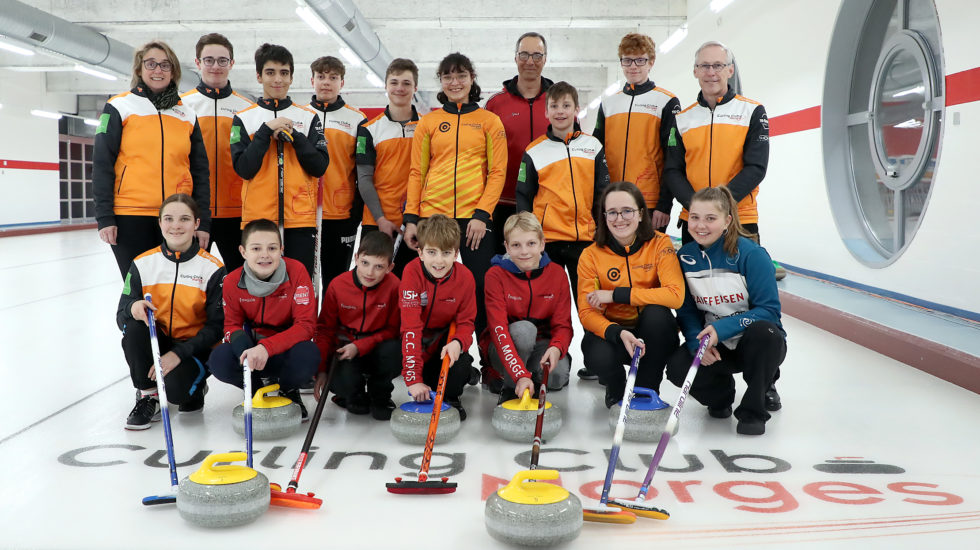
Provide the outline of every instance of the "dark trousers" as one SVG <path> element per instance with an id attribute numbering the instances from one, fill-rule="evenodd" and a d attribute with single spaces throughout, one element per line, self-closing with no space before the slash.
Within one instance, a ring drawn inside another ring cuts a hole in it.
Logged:
<path id="1" fill-rule="evenodd" d="M 334 278 L 350 269 L 359 221 L 355 219 L 345 219 L 341 220 L 321 220 L 321 246 L 320 250 L 321 276 L 323 292 Z"/>
<path id="2" fill-rule="evenodd" d="M 149 372 L 154 366 L 148 326 L 141 321 L 133 320 L 126 325 L 123 332 L 122 345 L 125 357 L 130 369 L 131 379 L 135 388 L 141 390 L 156 389 L 156 381 L 149 379 Z M 182 404 L 197 392 L 204 391 L 204 383 L 208 375 L 206 368 L 207 353 L 183 360 L 169 373 L 163 378 L 168 401 L 175 404 Z M 157 330 L 158 340 L 161 356 L 173 349 L 173 340 L 164 333 L 158 323 Z"/>
<path id="3" fill-rule="evenodd" d="M 498 202 L 492 214 L 492 227 L 497 236 L 497 241 L 495 247 L 495 254 L 506 254 L 504 246 L 505 239 L 503 229 L 505 223 L 510 216 L 516 213 L 516 205 Z"/>
<path id="4" fill-rule="evenodd" d="M 121 277 L 125 279 L 133 259 L 140 254 L 161 244 L 163 240 L 159 225 L 158 218 L 153 216 L 138 216 L 116 215 L 117 244 L 111 246 Z"/>
<path id="5" fill-rule="evenodd" d="M 580 256 L 583 250 L 592 244 L 592 241 L 554 241 L 546 243 L 545 250 L 551 260 L 566 269 L 571 286 L 571 294 L 574 309 L 577 302 L 578 285 L 577 267 Z"/>
<path id="6" fill-rule="evenodd" d="M 467 352 L 463 351 L 456 362 L 449 367 L 444 394 L 444 401 L 459 401 L 462 393 L 468 383 L 470 377 L 473 359 Z M 444 344 L 435 348 L 433 355 L 423 364 L 422 375 L 422 381 L 435 392 L 437 388 L 442 362 L 439 355 Z"/>
<path id="7" fill-rule="evenodd" d="M 338 360 L 334 368 L 336 369 L 331 378 L 330 390 L 339 396 L 349 400 L 355 395 L 364 391 L 366 382 L 368 394 L 373 402 L 387 402 L 391 397 L 394 388 L 392 380 L 400 374 L 401 370 L 400 339 L 391 339 L 380 342 L 366 357 L 358 356 L 349 360 Z"/>
<path id="8" fill-rule="evenodd" d="M 748 387 L 739 405 L 734 412 L 735 417 L 742 421 L 767 421 L 771 415 L 765 410 L 765 393 L 774 381 L 778 368 L 785 358 L 787 348 L 785 340 L 780 330 L 775 324 L 764 321 L 756 321 L 746 328 L 735 349 L 731 350 L 722 344 L 717 347 L 722 359 L 710 365 L 700 367 L 690 389 L 690 395 L 704 405 L 714 408 L 723 408 L 735 403 L 735 382 L 733 373 L 741 372 Z M 676 385 L 681 387 L 694 357 L 685 345 L 681 345 L 670 358 L 667 368 L 667 378 Z"/>
<path id="9" fill-rule="evenodd" d="M 281 388 L 284 391 L 295 389 L 313 377 L 317 370 L 319 362 L 319 350 L 312 341 L 301 341 L 283 353 L 270 356 L 263 370 L 252 372 L 252 380 L 253 392 L 261 386 L 260 377 L 277 378 Z M 221 381 L 240 388 L 244 388 L 243 369 L 239 361 L 241 352 L 255 345 L 250 336 L 246 335 L 241 340 L 235 339 L 236 344 L 226 343 L 221 344 L 212 351 L 208 360 L 208 366 L 214 377 Z"/>
<path id="10" fill-rule="evenodd" d="M 210 241 L 207 248 L 209 252 L 216 246 L 228 273 L 244 265 L 244 261 L 239 250 L 241 243 L 241 217 L 234 218 L 212 218 L 211 223 Z"/>
<path id="11" fill-rule="evenodd" d="M 413 250 L 406 244 L 402 241 L 399 245 L 398 249 L 394 257 L 394 267 L 392 272 L 400 279 L 404 269 L 407 264 L 419 256 L 417 252 Z M 362 225 L 362 239 L 365 234 L 370 232 L 379 230 L 376 225 Z"/>
<path id="12" fill-rule="evenodd" d="M 284 230 L 283 255 L 290 258 L 298 261 L 304 265 L 311 277 L 313 272 L 315 259 L 316 259 L 315 240 L 316 231 L 315 227 L 303 227 L 299 228 L 288 228 Z"/>
<path id="13" fill-rule="evenodd" d="M 648 305 L 643 308 L 635 327 L 626 329 L 637 337 L 643 340 L 646 346 L 645 352 L 639 363 L 635 385 L 648 388 L 658 392 L 667 360 L 676 349 L 679 342 L 676 321 L 670 309 L 663 306 Z M 625 390 L 627 373 L 623 366 L 630 364 L 631 359 L 622 341 L 610 342 L 597 336 L 587 330 L 583 337 L 582 348 L 585 365 L 606 385 L 606 396 L 622 396 Z"/>
<path id="14" fill-rule="evenodd" d="M 493 224 L 488 224 L 486 232 L 477 250 L 471 250 L 466 244 L 466 228 L 470 218 L 456 218 L 461 233 L 460 252 L 462 263 L 471 271 L 474 278 L 477 310 L 477 314 L 475 322 L 475 334 L 480 335 L 487 326 L 484 298 L 484 284 L 485 274 L 491 267 L 491 261 L 494 255 L 497 237 L 494 231 Z"/>
<path id="15" fill-rule="evenodd" d="M 678 220 L 678 226 L 681 232 L 682 245 L 686 245 L 694 240 L 690 234 L 688 228 L 688 222 L 684 220 Z M 760 243 L 758 227 L 758 223 L 751 223 L 749 224 L 742 224 L 743 228 L 754 235 L 753 239 L 756 243 Z"/>

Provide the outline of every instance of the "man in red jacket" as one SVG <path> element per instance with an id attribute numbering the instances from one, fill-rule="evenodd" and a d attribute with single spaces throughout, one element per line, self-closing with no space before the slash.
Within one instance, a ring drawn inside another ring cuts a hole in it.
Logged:
<path id="1" fill-rule="evenodd" d="M 535 216 L 529 212 L 522 212 L 508 218 L 504 226 L 504 237 L 507 255 L 493 257 L 493 266 L 486 274 L 486 300 L 488 327 L 480 337 L 482 353 L 489 355 L 493 367 L 503 375 L 505 391 L 501 392 L 500 402 L 511 399 L 511 391 L 520 398 L 526 390 L 535 393 L 535 385 L 539 384 L 544 369 L 549 369 L 548 389 L 559 390 L 568 384 L 570 364 L 567 351 L 572 338 L 571 301 L 568 278 L 561 266 L 551 262 L 544 251 L 545 245 L 542 227 Z"/>

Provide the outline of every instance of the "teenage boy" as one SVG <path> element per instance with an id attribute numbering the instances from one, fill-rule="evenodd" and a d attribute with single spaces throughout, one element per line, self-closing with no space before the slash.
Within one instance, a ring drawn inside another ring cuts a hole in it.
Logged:
<path id="1" fill-rule="evenodd" d="M 410 59 L 393 59 L 386 70 L 385 87 L 389 102 L 384 112 L 358 128 L 356 155 L 358 188 L 365 204 L 363 215 L 362 234 L 379 229 L 395 239 L 400 230 L 410 168 L 412 141 L 419 117 L 412 101 L 417 90 L 418 68 Z M 401 277 L 404 267 L 417 255 L 406 245 L 401 245 L 394 258 L 394 275 Z"/>
<path id="2" fill-rule="evenodd" d="M 356 188 L 354 153 L 358 127 L 367 120 L 362 112 L 346 104 L 340 94 L 344 84 L 345 66 L 337 57 L 325 56 L 317 59 L 311 64 L 311 82 L 315 93 L 308 107 L 317 113 L 321 120 L 331 162 L 322 180 L 322 231 L 320 255 L 321 263 L 321 278 L 324 289 L 335 277 L 349 270 L 362 207 L 361 201 L 355 200 Z"/>
<path id="3" fill-rule="evenodd" d="M 355 260 L 355 268 L 338 276 L 331 281 L 325 293 L 317 325 L 316 340 L 322 359 L 314 388 L 314 397 L 318 400 L 327 396 L 325 385 L 328 366 L 335 359 L 330 389 L 336 394 L 334 401 L 353 414 L 371 414 L 376 420 L 389 420 L 395 407 L 391 399 L 393 388 L 392 380 L 400 373 L 401 361 L 399 342 L 398 278 L 391 273 L 393 241 L 386 233 L 376 231 L 362 236 Z"/>
<path id="4" fill-rule="evenodd" d="M 235 170 L 244 180 L 242 190 L 242 224 L 261 218 L 277 220 L 282 237 L 284 253 L 299 261 L 312 273 L 315 258 L 316 204 L 318 178 L 326 171 L 329 159 L 320 119 L 314 111 L 292 103 L 288 93 L 293 77 L 294 66 L 292 54 L 283 46 L 263 44 L 255 52 L 256 79 L 263 87 L 263 97 L 254 105 L 236 114 L 231 130 L 231 152 Z"/>
<path id="5" fill-rule="evenodd" d="M 207 250 L 211 251 L 211 243 L 215 244 L 228 271 L 241 267 L 243 260 L 238 250 L 241 241 L 242 179 L 234 170 L 229 140 L 233 119 L 236 113 L 254 105 L 250 100 L 234 92 L 228 78 L 229 74 L 235 63 L 233 46 L 223 34 L 212 33 L 200 36 L 195 49 L 195 62 L 201 74 L 201 81 L 195 89 L 187 92 L 181 96 L 183 103 L 196 112 L 210 166 L 211 225 L 210 240 Z"/>
<path id="6" fill-rule="evenodd" d="M 438 381 L 443 357 L 448 355 L 451 361 L 444 392 L 444 401 L 457 409 L 461 420 L 465 420 L 466 412 L 461 403 L 460 397 L 470 378 L 473 359 L 466 351 L 472 342 L 476 312 L 475 282 L 472 274 L 464 265 L 455 261 L 461 237 L 458 222 L 439 213 L 419 222 L 417 237 L 420 258 L 409 263 L 404 272 L 400 287 L 401 335 L 403 362 L 402 375 L 411 397 L 417 402 L 433 398 Z M 454 321 L 457 326 L 453 338 L 449 340 L 449 328 Z"/>
<path id="7" fill-rule="evenodd" d="M 282 394 L 300 405 L 303 421 L 308 421 L 308 415 L 299 393 L 299 385 L 315 375 L 319 361 L 319 352 L 312 340 L 316 324 L 316 307 L 309 274 L 300 262 L 284 256 L 278 225 L 270 220 L 260 219 L 251 221 L 243 228 L 240 252 L 245 261 L 243 266 L 228 274 L 223 283 L 224 314 L 224 342 L 213 350 L 208 361 L 211 372 L 216 379 L 243 388 L 242 366 L 247 359 L 252 372 L 254 390 L 262 386 L 261 377 L 278 379 Z"/>
<path id="8" fill-rule="evenodd" d="M 504 240 L 507 254 L 494 256 L 493 265 L 486 275 L 486 300 L 488 327 L 481 336 L 480 343 L 483 353 L 489 355 L 492 366 L 503 375 L 505 391 L 501 391 L 500 402 L 512 398 L 511 391 L 519 398 L 528 390 L 533 394 L 540 383 L 544 368 L 549 371 L 548 390 L 559 390 L 568 384 L 570 364 L 567 351 L 572 339 L 570 286 L 563 268 L 550 260 L 545 248 L 544 232 L 536 217 L 529 212 L 521 212 L 508 218 L 504 225 Z"/>

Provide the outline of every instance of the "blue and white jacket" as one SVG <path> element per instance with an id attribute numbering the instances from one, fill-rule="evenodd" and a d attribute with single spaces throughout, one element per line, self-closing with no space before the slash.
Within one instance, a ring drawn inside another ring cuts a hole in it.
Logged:
<path id="1" fill-rule="evenodd" d="M 687 283 L 684 303 L 677 312 L 678 323 L 690 351 L 694 353 L 698 347 L 697 334 L 709 324 L 714 326 L 720 343 L 733 350 L 746 327 L 756 321 L 768 321 L 778 326 L 785 337 L 780 320 L 780 303 L 774 274 L 775 270 L 768 252 L 749 238 L 738 237 L 738 253 L 729 257 L 724 250 L 724 238 L 720 238 L 705 250 L 695 242 L 688 243 L 678 251 L 679 262 Z"/>

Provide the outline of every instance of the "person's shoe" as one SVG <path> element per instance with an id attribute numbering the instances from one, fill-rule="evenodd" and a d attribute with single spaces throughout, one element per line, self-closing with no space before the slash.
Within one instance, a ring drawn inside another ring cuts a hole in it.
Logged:
<path id="1" fill-rule="evenodd" d="M 771 385 L 765 394 L 765 407 L 767 411 L 774 412 L 781 409 L 781 399 L 774 385 Z"/>
<path id="2" fill-rule="evenodd" d="M 486 386 L 489 392 L 495 394 L 501 394 L 504 386 L 504 382 L 502 378 L 494 378 L 489 381 Z"/>
<path id="3" fill-rule="evenodd" d="M 456 409 L 459 413 L 460 421 L 465 421 L 467 417 L 467 413 L 459 400 L 454 401 L 447 401 L 448 404 Z"/>
<path id="4" fill-rule="evenodd" d="M 468 381 L 468 385 L 476 385 L 480 383 L 482 374 L 480 370 L 476 366 L 471 366 L 470 369 L 471 369 L 470 376 Z"/>
<path id="5" fill-rule="evenodd" d="M 622 400 L 622 392 L 610 392 L 607 386 L 605 394 L 605 404 L 607 408 L 610 408 L 618 403 Z"/>
<path id="6" fill-rule="evenodd" d="M 765 432 L 765 422 L 761 421 L 738 421 L 736 428 L 736 433 L 744 435 L 763 435 Z"/>
<path id="7" fill-rule="evenodd" d="M 310 394 L 314 393 L 315 380 L 311 378 L 311 379 L 305 382 L 299 386 L 300 394 Z"/>
<path id="8" fill-rule="evenodd" d="M 370 406 L 370 414 L 375 420 L 384 421 L 389 421 L 393 412 L 396 407 L 393 401 L 390 398 L 382 401 L 371 401 Z"/>
<path id="9" fill-rule="evenodd" d="M 588 367 L 583 367 L 577 371 L 578 377 L 583 380 L 597 380 L 598 376 L 587 368 Z"/>
<path id="10" fill-rule="evenodd" d="M 368 395 L 362 391 L 362 392 L 356 394 L 349 399 L 346 404 L 346 408 L 351 414 L 360 415 L 365 415 L 369 413 L 371 409 Z"/>
<path id="11" fill-rule="evenodd" d="M 309 415 L 301 396 L 300 390 L 297 387 L 290 390 L 280 391 L 280 394 L 296 403 L 300 406 L 302 423 L 309 421 Z"/>
<path id="12" fill-rule="evenodd" d="M 144 430 L 149 428 L 152 422 L 160 421 L 161 417 L 161 409 L 158 395 L 154 395 L 142 396 L 137 389 L 137 400 L 135 405 L 129 415 L 125 427 L 128 430 Z"/>
<path id="13" fill-rule="evenodd" d="M 208 391 L 208 386 L 206 382 L 200 388 L 183 403 L 178 406 L 178 411 L 190 413 L 193 412 L 199 412 L 203 410 L 204 404 L 204 398 Z"/>
<path id="14" fill-rule="evenodd" d="M 732 414 L 732 410 L 731 406 L 727 406 L 716 408 L 708 406 L 708 414 L 713 418 L 722 419 L 729 418 Z"/>
<path id="15" fill-rule="evenodd" d="M 346 398 L 344 398 L 335 394 L 331 398 L 332 402 L 341 408 L 346 409 L 347 407 L 347 402 Z"/>

